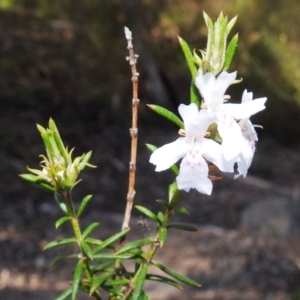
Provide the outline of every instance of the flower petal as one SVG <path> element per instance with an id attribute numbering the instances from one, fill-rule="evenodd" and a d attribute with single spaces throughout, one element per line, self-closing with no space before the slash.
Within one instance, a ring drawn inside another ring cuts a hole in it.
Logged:
<path id="1" fill-rule="evenodd" d="M 206 105 L 208 110 L 216 112 L 220 110 L 223 104 L 223 99 L 226 89 L 232 84 L 236 77 L 236 72 L 231 73 L 223 72 L 216 78 L 212 73 L 207 73 L 203 75 L 199 74 L 195 79 L 195 83 L 204 99 Z"/>
<path id="2" fill-rule="evenodd" d="M 218 167 L 221 171 L 226 172 L 233 172 L 234 170 L 233 166 L 234 166 L 235 161 L 233 160 L 230 161 L 226 160 L 223 154 L 223 150 L 222 146 L 214 141 L 209 139 L 205 139 L 202 144 L 201 149 L 203 157 Z"/>
<path id="3" fill-rule="evenodd" d="M 244 142 L 244 138 L 243 136 L 240 128 L 236 121 L 229 115 L 224 111 L 223 112 L 218 114 L 218 130 L 220 135 L 222 139 L 222 147 L 224 156 L 226 160 L 230 161 L 235 160 L 235 162 L 238 158 L 238 156 L 241 151 L 241 146 Z"/>
<path id="4" fill-rule="evenodd" d="M 264 98 L 259 98 L 254 100 L 250 102 L 246 102 L 239 104 L 224 104 L 223 106 L 224 110 L 234 118 L 237 119 L 241 119 L 248 118 L 256 113 L 265 109 L 265 103 L 267 99 L 266 97 Z"/>
<path id="5" fill-rule="evenodd" d="M 212 182 L 208 178 L 208 165 L 204 159 L 200 154 L 197 158 L 198 163 L 196 165 L 193 157 L 188 153 L 183 159 L 180 165 L 180 170 L 179 174 L 176 179 L 179 190 L 184 190 L 188 192 L 191 188 L 194 188 L 201 193 L 210 195 L 212 191 Z"/>
<path id="6" fill-rule="evenodd" d="M 188 150 L 188 146 L 185 141 L 185 138 L 180 138 L 175 141 L 171 143 L 165 145 L 155 150 L 150 157 L 150 163 L 156 165 L 156 171 L 162 171 L 167 169 L 177 162 L 180 159 L 184 156 Z"/>
<path id="7" fill-rule="evenodd" d="M 195 103 L 190 103 L 192 104 L 188 105 L 181 104 L 178 109 L 181 116 L 184 122 L 186 136 L 189 137 L 203 137 L 207 130 L 210 124 L 217 121 L 217 117 L 216 114 L 209 112 L 206 110 L 199 110 Z"/>
<path id="8" fill-rule="evenodd" d="M 255 149 L 254 142 L 244 139 L 244 142 L 241 147 L 241 152 L 239 156 L 240 160 L 237 162 L 238 168 L 238 172 L 245 177 L 246 177 L 248 170 L 252 162 L 255 151 Z"/>

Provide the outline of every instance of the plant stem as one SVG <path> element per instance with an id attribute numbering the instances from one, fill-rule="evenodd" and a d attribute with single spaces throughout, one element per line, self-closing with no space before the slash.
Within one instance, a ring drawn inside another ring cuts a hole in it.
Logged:
<path id="1" fill-rule="evenodd" d="M 76 213 L 73 202 L 71 192 L 64 192 L 65 193 L 62 193 L 63 198 L 64 198 L 67 209 L 68 214 L 71 218 L 71 222 L 72 226 L 77 242 L 79 248 L 81 253 L 81 256 L 86 259 L 84 259 L 84 269 L 87 279 L 90 280 L 92 279 L 92 273 L 90 267 L 88 258 L 81 244 L 82 240 L 82 233 L 80 227 L 79 220 Z M 98 300 L 101 300 L 100 296 L 99 296 L 95 293 L 93 293 L 93 297 Z"/>
<path id="2" fill-rule="evenodd" d="M 139 102 L 138 95 L 138 78 L 139 74 L 136 69 L 137 57 L 139 56 L 134 53 L 132 42 L 132 35 L 130 30 L 125 26 L 125 34 L 127 41 L 127 47 L 130 55 L 126 58 L 129 62 L 130 68 L 131 66 L 132 80 L 133 95 L 132 102 L 132 127 L 130 128 L 131 142 L 131 156 L 129 168 L 129 178 L 127 198 L 127 203 L 122 226 L 122 230 L 129 228 L 129 223 L 133 204 L 135 195 L 135 190 L 136 164 L 137 152 L 138 130 L 137 126 L 138 122 L 138 106 Z M 121 241 L 121 245 L 125 240 L 125 235 Z"/>

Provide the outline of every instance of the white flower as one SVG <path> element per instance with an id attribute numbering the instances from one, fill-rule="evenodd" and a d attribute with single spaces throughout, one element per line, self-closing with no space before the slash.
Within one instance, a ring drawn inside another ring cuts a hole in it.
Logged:
<path id="1" fill-rule="evenodd" d="M 199 111 L 196 105 L 192 103 L 188 106 L 181 104 L 178 110 L 184 122 L 185 128 L 185 137 L 178 138 L 175 142 L 163 146 L 154 151 L 150 158 L 150 162 L 156 165 L 156 171 L 162 171 L 167 169 L 177 162 L 179 159 L 183 158 L 181 163 L 178 177 L 176 178 L 179 189 L 188 191 L 192 188 L 196 188 L 199 192 L 210 195 L 212 191 L 212 183 L 208 178 L 208 165 L 206 161 L 207 160 L 213 163 L 221 170 L 227 172 L 233 172 L 233 163 L 225 160 L 222 154 L 222 149 L 221 145 L 210 139 L 205 138 L 206 132 L 210 124 L 216 122 L 216 115 L 206 110 L 201 110 Z"/>
<path id="2" fill-rule="evenodd" d="M 246 152 L 250 149 L 245 146 L 245 139 L 242 131 L 236 120 L 247 119 L 252 115 L 264 109 L 266 98 L 262 98 L 251 101 L 244 101 L 240 104 L 234 104 L 224 103 L 224 95 L 226 90 L 234 81 L 236 77 L 236 72 L 231 73 L 223 72 L 216 78 L 212 73 L 207 73 L 203 75 L 199 74 L 196 78 L 195 84 L 199 89 L 204 101 L 205 106 L 209 112 L 214 112 L 217 116 L 218 131 L 222 139 L 222 147 L 225 159 L 232 161 L 239 162 L 242 156 L 244 159 L 250 155 Z"/>
<path id="3" fill-rule="evenodd" d="M 250 166 L 252 162 L 255 151 L 255 145 L 258 140 L 257 134 L 254 128 L 254 126 L 258 127 L 258 125 L 253 125 L 249 119 L 249 117 L 246 117 L 241 119 L 238 123 L 241 129 L 244 140 L 243 150 L 241 154 L 239 155 L 240 161 L 237 162 L 239 174 L 234 177 L 236 178 L 242 175 L 246 177 L 248 169 Z M 242 104 L 245 104 L 251 102 L 253 97 L 253 93 L 249 92 L 249 93 L 245 90 L 242 97 Z M 255 100 L 256 101 L 259 99 Z"/>

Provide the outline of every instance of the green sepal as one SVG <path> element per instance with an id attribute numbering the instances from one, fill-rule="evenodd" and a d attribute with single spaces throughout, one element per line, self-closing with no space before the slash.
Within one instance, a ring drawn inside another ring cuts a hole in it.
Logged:
<path id="1" fill-rule="evenodd" d="M 84 260 L 86 258 L 83 258 L 79 260 L 75 269 L 72 284 L 72 289 L 71 298 L 72 300 L 76 300 L 76 298 L 79 288 L 81 280 L 81 276 L 82 276 Z"/>
<path id="2" fill-rule="evenodd" d="M 139 300 L 142 298 L 140 298 L 143 288 L 146 277 L 148 270 L 148 264 L 142 264 L 136 274 L 133 280 L 132 284 L 134 288 L 132 295 L 132 300 Z"/>
<path id="3" fill-rule="evenodd" d="M 64 291 L 56 298 L 54 299 L 57 300 L 63 300 L 67 299 L 67 297 L 71 295 L 72 291 L 72 287 L 70 287 Z"/>
<path id="4" fill-rule="evenodd" d="M 184 207 L 180 207 L 176 209 L 173 211 L 177 214 L 189 215 L 189 214 L 188 210 Z"/>
<path id="5" fill-rule="evenodd" d="M 82 239 L 84 240 L 95 228 L 99 226 L 100 223 L 99 222 L 95 222 L 91 224 L 84 230 L 84 232 L 82 234 Z"/>
<path id="6" fill-rule="evenodd" d="M 47 130 L 41 126 L 42 125 L 37 124 L 37 128 L 40 133 L 46 149 L 47 155 L 49 159 L 52 163 L 52 159 L 54 155 L 54 150 L 51 143 Z"/>
<path id="7" fill-rule="evenodd" d="M 199 230 L 194 226 L 185 224 L 175 223 L 173 224 L 171 224 L 167 226 L 168 229 L 172 228 L 180 230 L 189 231 L 190 231 L 194 232 Z"/>
<path id="8" fill-rule="evenodd" d="M 29 182 L 37 184 L 46 189 L 52 191 L 50 192 L 55 192 L 56 190 L 52 185 L 39 178 L 38 179 L 35 175 L 29 174 L 19 174 L 20 177 L 25 180 Z M 31 169 L 27 168 L 30 170 L 33 170 Z"/>
<path id="9" fill-rule="evenodd" d="M 64 223 L 71 220 L 72 218 L 68 216 L 65 216 L 59 219 L 55 222 L 55 226 L 56 230 L 58 228 Z"/>
<path id="10" fill-rule="evenodd" d="M 97 247 L 93 250 L 93 254 L 95 254 L 100 251 L 108 247 L 115 242 L 120 239 L 120 238 L 128 233 L 130 229 L 128 228 L 112 236 L 105 240 Z"/>
<path id="11" fill-rule="evenodd" d="M 201 100 L 200 97 L 200 95 L 198 90 L 193 80 L 190 87 L 190 102 L 196 104 L 199 110 Z"/>
<path id="12" fill-rule="evenodd" d="M 230 20 L 226 27 L 226 34 L 228 35 L 235 24 L 237 19 L 237 16 L 236 16 Z"/>
<path id="13" fill-rule="evenodd" d="M 179 281 L 191 286 L 198 287 L 202 286 L 201 285 L 193 280 L 188 278 L 187 277 L 180 274 L 166 267 L 160 263 L 154 260 L 153 260 L 150 262 L 165 273 L 178 280 Z"/>
<path id="14" fill-rule="evenodd" d="M 141 240 L 131 242 L 126 244 L 114 254 L 117 255 L 125 253 L 133 249 L 137 249 L 141 248 L 141 247 L 152 243 L 154 239 L 153 237 L 149 237 Z"/>
<path id="15" fill-rule="evenodd" d="M 91 285 L 89 293 L 90 296 L 92 296 L 97 289 L 108 279 L 114 274 L 114 271 L 109 271 L 104 273 L 99 276 L 93 276 Z"/>
<path id="16" fill-rule="evenodd" d="M 170 285 L 180 290 L 183 290 L 182 286 L 177 282 L 167 277 L 154 274 L 147 274 L 146 279 L 149 280 L 166 284 Z"/>
<path id="17" fill-rule="evenodd" d="M 235 53 L 237 47 L 238 41 L 238 34 L 236 34 L 231 40 L 227 48 L 225 56 L 225 60 L 224 64 L 223 71 L 227 71 L 230 66 L 231 63 Z"/>
<path id="18" fill-rule="evenodd" d="M 167 236 L 167 228 L 163 227 L 161 228 L 160 229 L 158 233 L 158 237 L 160 245 L 161 248 L 164 244 L 166 240 Z"/>
<path id="19" fill-rule="evenodd" d="M 52 130 L 54 139 L 60 153 L 64 158 L 67 164 L 68 165 L 72 163 L 71 157 L 69 156 L 67 151 L 63 144 L 63 143 L 56 125 L 53 119 L 50 118 L 49 123 L 49 129 Z"/>
<path id="20" fill-rule="evenodd" d="M 92 196 L 93 195 L 89 195 L 85 196 L 81 202 L 79 207 L 77 211 L 77 216 L 79 217 L 81 215 L 89 201 L 91 200 Z"/>
<path id="21" fill-rule="evenodd" d="M 146 208 L 142 206 L 136 205 L 135 208 L 141 212 L 154 221 L 158 223 L 160 223 L 160 220 L 158 218 L 153 212 Z"/>
<path id="22" fill-rule="evenodd" d="M 173 182 L 173 183 L 169 185 L 168 195 L 169 203 L 169 210 L 172 211 L 175 207 L 176 206 L 180 195 L 180 190 L 179 192 L 178 187 L 176 181 Z"/>
<path id="23" fill-rule="evenodd" d="M 193 54 L 185 40 L 180 37 L 178 37 L 179 43 L 181 47 L 185 57 L 186 61 L 187 64 L 191 73 L 193 80 L 197 75 L 197 69 L 195 65 L 194 60 Z"/>
<path id="24" fill-rule="evenodd" d="M 182 120 L 178 119 L 180 118 L 175 115 L 175 114 L 168 110 L 164 108 L 157 105 L 154 105 L 150 104 L 152 105 L 147 105 L 149 108 L 158 114 L 166 118 L 176 124 L 179 128 L 183 129 L 184 128 L 184 124 Z"/>
<path id="25" fill-rule="evenodd" d="M 64 245 L 73 243 L 77 243 L 77 242 L 76 238 L 68 238 L 64 239 L 55 241 L 52 241 L 47 244 L 44 246 L 43 250 L 47 250 L 52 248 Z"/>

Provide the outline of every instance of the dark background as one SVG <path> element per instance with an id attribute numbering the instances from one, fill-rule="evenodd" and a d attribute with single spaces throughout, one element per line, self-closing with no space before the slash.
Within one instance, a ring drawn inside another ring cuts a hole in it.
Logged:
<path id="1" fill-rule="evenodd" d="M 140 110 L 139 123 L 139 151 L 137 177 L 137 203 L 157 209 L 154 199 L 166 197 L 166 186 L 173 178 L 170 172 L 154 173 L 153 166 L 148 163 L 149 153 L 143 145 L 147 142 L 159 146 L 176 139 L 176 127 L 149 111 L 145 104 L 151 103 L 161 105 L 176 113 L 179 103 L 189 103 L 190 76 L 177 40 L 177 34 L 185 39 L 192 48 L 203 49 L 206 45 L 206 29 L 202 15 L 203 10 L 215 19 L 221 11 L 230 18 L 239 15 L 231 36 L 239 31 L 240 42 L 230 71 L 238 70 L 238 76 L 244 80 L 229 90 L 233 100 L 239 102 L 244 88 L 254 93 L 254 98 L 267 97 L 267 109 L 251 119 L 253 123 L 263 125 L 263 130 L 258 129 L 260 140 L 249 178 L 241 182 L 226 178 L 220 183 L 215 183 L 215 193 L 211 198 L 194 192 L 182 195 L 186 206 L 193 212 L 187 221 L 203 226 L 212 225 L 231 230 L 240 230 L 242 212 L 252 203 L 279 195 L 297 203 L 298 197 L 299 168 L 300 66 L 298 25 L 299 21 L 300 5 L 297 0 L 282 1 L 235 0 L 229 1 L 130 0 L 126 1 L 108 0 L 66 0 L 62 1 L 34 0 L 0 0 L 0 172 L 1 176 L 0 187 L 0 253 L 0 299 L 51 299 L 48 294 L 34 298 L 30 288 L 12 284 L 10 280 L 5 281 L 5 274 L 37 274 L 38 279 L 48 275 L 47 268 L 38 269 L 35 263 L 36 258 L 49 257 L 41 251 L 42 243 L 67 232 L 55 231 L 53 224 L 59 213 L 50 193 L 21 180 L 17 175 L 26 172 L 26 166 L 38 168 L 38 155 L 44 152 L 42 142 L 36 129 L 36 123 L 46 126 L 50 116 L 55 120 L 65 144 L 75 148 L 75 156 L 93 149 L 91 162 L 99 168 L 87 170 L 82 176 L 83 182 L 76 189 L 75 199 L 87 194 L 94 194 L 93 204 L 88 208 L 86 222 L 113 213 L 121 214 L 124 210 L 127 188 L 131 115 L 131 72 L 125 58 L 127 54 L 124 26 L 128 26 L 133 32 L 135 52 L 140 56 L 138 61 Z M 294 282 L 283 287 L 275 284 L 278 294 L 285 290 L 287 296 L 272 299 L 297 299 L 298 284 Z M 275 287 L 268 285 L 260 289 L 267 295 Z M 281 272 L 283 282 L 288 277 Z M 134 216 L 138 218 L 140 213 L 134 212 Z"/>

